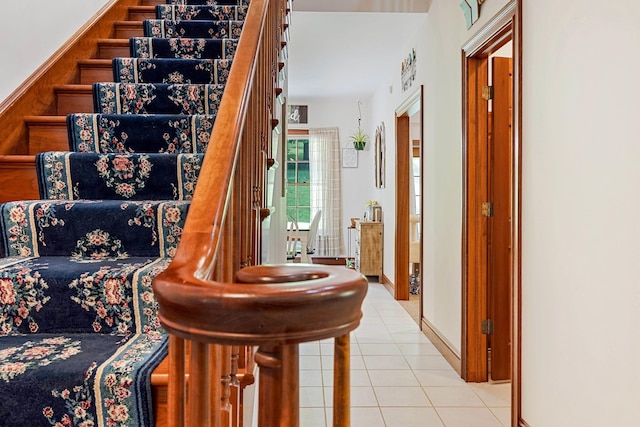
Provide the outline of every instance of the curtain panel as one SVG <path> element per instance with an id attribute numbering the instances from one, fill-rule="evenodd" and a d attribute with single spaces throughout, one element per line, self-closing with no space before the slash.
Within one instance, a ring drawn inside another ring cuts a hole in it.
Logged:
<path id="1" fill-rule="evenodd" d="M 309 137 L 310 181 L 311 197 L 311 217 L 320 209 L 321 214 L 317 238 L 316 255 L 339 256 L 345 253 L 345 249 L 343 237 L 342 215 L 341 178 L 341 149 L 337 127 L 329 128 L 309 128 Z"/>

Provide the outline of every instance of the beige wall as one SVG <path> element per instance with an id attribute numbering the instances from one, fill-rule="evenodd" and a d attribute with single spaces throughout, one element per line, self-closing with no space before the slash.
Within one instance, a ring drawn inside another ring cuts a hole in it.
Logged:
<path id="1" fill-rule="evenodd" d="M 21 0 L 2 2 L 3 20 L 0 26 L 0 39 L 5 40 L 2 44 L 2 64 L 0 68 L 0 102 L 6 98 L 61 46 L 93 15 L 109 0 Z"/>
<path id="2" fill-rule="evenodd" d="M 523 415 L 532 427 L 599 426 L 636 426 L 640 417 L 640 383 L 638 326 L 640 322 L 640 230 L 638 219 L 640 207 L 640 173 L 637 111 L 640 92 L 638 45 L 640 38 L 640 3 L 630 0 L 587 2 L 576 0 L 524 0 L 523 149 Z"/>

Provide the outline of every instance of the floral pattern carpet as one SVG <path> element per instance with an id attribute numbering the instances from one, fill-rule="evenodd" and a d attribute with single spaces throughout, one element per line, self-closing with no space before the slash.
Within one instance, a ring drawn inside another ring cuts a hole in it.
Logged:
<path id="1" fill-rule="evenodd" d="M 156 19 L 141 23 L 145 34 L 130 40 L 131 58 L 113 58 L 114 81 L 93 84 L 94 112 L 67 115 L 69 151 L 39 153 L 36 161 L 41 200 L 17 201 L 0 205 L 0 397 L 0 426 L 154 427 L 150 375 L 167 354 L 167 335 L 157 319 L 157 306 L 152 287 L 153 279 L 169 265 L 179 242 L 242 27 L 248 7 L 247 0 L 180 0 L 180 4 L 157 5 Z"/>

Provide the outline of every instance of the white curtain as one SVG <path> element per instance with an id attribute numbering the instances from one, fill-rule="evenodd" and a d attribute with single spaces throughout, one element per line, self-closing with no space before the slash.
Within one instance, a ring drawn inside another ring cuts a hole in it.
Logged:
<path id="1" fill-rule="evenodd" d="M 338 256 L 345 253 L 343 238 L 342 216 L 340 144 L 337 127 L 331 128 L 309 128 L 309 137 L 310 180 L 311 188 L 311 218 L 320 209 L 321 214 L 318 233 L 317 255 Z"/>

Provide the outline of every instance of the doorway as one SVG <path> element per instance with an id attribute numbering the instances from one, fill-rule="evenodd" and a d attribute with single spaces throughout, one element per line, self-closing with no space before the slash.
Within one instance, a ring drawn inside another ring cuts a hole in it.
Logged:
<path id="1" fill-rule="evenodd" d="M 521 44 L 518 0 L 513 0 L 486 25 L 463 48 L 463 175 L 462 328 L 462 377 L 469 382 L 512 382 L 512 423 L 516 426 L 520 411 L 520 338 L 519 334 L 520 304 L 520 260 L 519 247 L 520 225 L 520 166 L 521 162 L 520 137 L 521 94 L 520 89 Z"/>
<path id="2" fill-rule="evenodd" d="M 422 230 L 423 158 L 423 129 L 422 120 L 424 87 L 422 86 L 396 110 L 396 215 L 394 273 L 394 296 L 396 300 L 413 300 L 418 307 L 417 323 L 421 326 L 422 312 L 422 271 L 421 266 Z"/>

